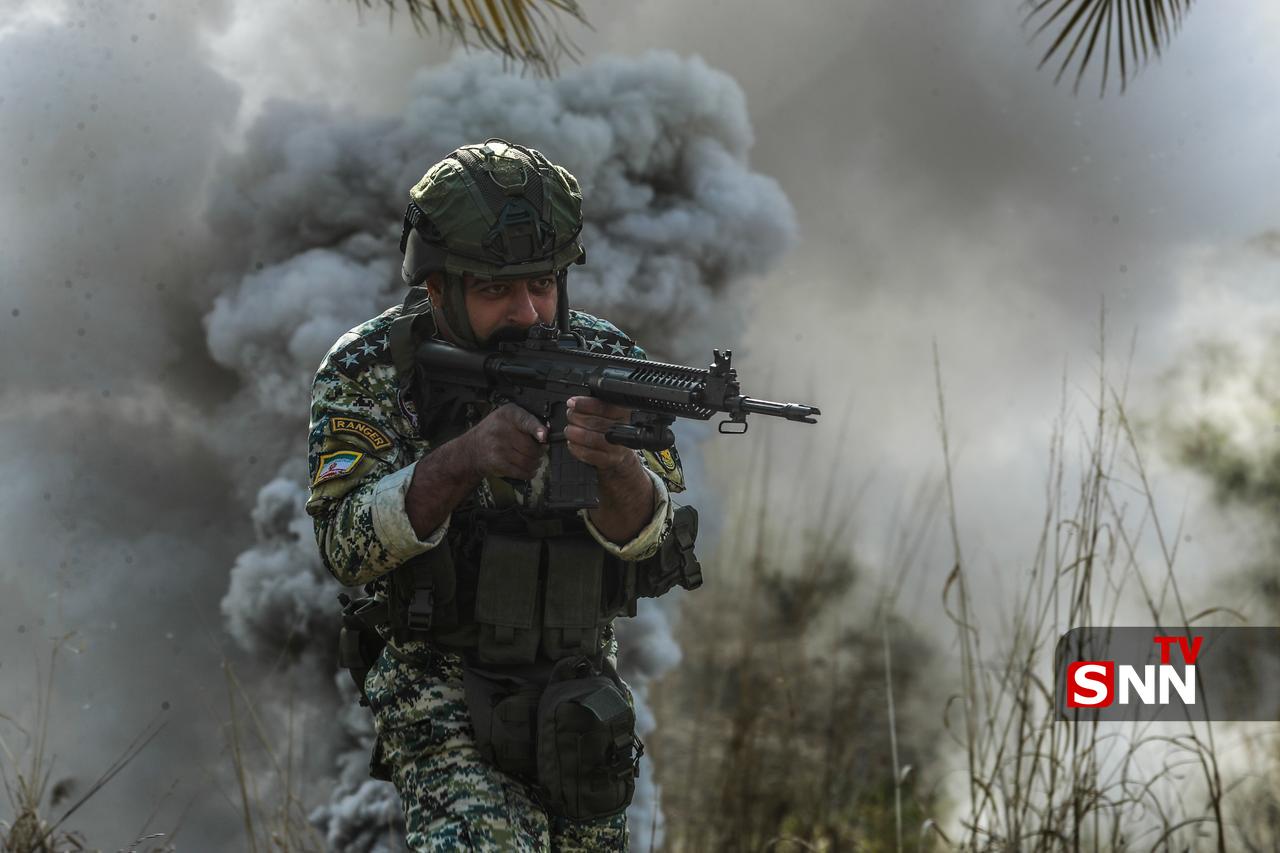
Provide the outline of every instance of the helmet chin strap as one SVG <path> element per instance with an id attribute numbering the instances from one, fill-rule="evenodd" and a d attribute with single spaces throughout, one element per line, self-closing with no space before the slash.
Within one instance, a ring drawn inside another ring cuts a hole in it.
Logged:
<path id="1" fill-rule="evenodd" d="M 562 269 L 556 272 L 557 292 L 556 324 L 561 335 L 568 333 L 570 328 L 570 315 L 567 290 L 567 269 Z"/>
<path id="2" fill-rule="evenodd" d="M 467 348 L 479 349 L 481 345 L 470 323 L 465 304 L 465 286 L 462 274 L 447 271 L 443 272 L 443 306 L 444 316 L 451 332 L 457 340 Z"/>

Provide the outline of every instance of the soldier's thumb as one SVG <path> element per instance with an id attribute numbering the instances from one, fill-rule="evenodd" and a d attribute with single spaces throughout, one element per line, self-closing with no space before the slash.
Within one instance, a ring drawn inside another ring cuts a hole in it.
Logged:
<path id="1" fill-rule="evenodd" d="M 540 443 L 546 442 L 547 428 L 539 419 L 526 410 L 516 405 L 512 404 L 510 408 L 510 416 L 513 423 L 522 431 L 532 436 Z"/>

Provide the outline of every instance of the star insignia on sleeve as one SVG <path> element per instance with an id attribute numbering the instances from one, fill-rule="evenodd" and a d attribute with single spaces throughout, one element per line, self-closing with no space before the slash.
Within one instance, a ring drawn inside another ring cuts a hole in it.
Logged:
<path id="1" fill-rule="evenodd" d="M 626 350 L 622 345 L 616 342 L 610 342 L 608 345 L 613 354 L 620 355 L 625 355 Z"/>
<path id="2" fill-rule="evenodd" d="M 383 351 L 387 350 L 389 346 L 389 336 L 385 335 L 379 340 L 378 339 L 379 349 Z"/>
<path id="3" fill-rule="evenodd" d="M 344 357 L 340 359 L 341 363 L 347 368 L 351 368 L 357 363 L 358 359 L 354 351 L 352 351 L 347 353 Z"/>
<path id="4" fill-rule="evenodd" d="M 589 350 L 603 350 L 603 345 L 600 337 L 597 335 L 588 339 L 584 339 Z"/>
<path id="5" fill-rule="evenodd" d="M 379 351 L 378 347 L 371 346 L 367 340 L 359 349 L 364 355 L 373 355 Z"/>

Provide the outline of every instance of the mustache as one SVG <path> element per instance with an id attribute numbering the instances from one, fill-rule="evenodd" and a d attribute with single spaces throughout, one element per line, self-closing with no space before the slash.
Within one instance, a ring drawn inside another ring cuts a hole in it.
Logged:
<path id="1" fill-rule="evenodd" d="M 495 348 L 500 344 L 506 342 L 521 342 L 528 338 L 530 329 L 535 327 L 531 325 L 527 327 L 511 326 L 500 327 L 491 333 L 484 342 L 485 348 Z"/>

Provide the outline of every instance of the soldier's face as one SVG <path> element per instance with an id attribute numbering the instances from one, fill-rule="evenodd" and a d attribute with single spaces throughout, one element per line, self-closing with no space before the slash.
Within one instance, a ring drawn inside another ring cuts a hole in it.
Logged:
<path id="1" fill-rule="evenodd" d="M 557 299 L 556 278 L 552 275 L 534 278 L 490 280 L 477 279 L 469 274 L 464 275 L 465 305 L 472 328 L 478 340 L 486 344 L 497 334 L 509 331 L 522 333 L 537 323 L 554 324 Z M 438 304 L 441 297 L 438 287 L 429 285 L 432 299 Z"/>

